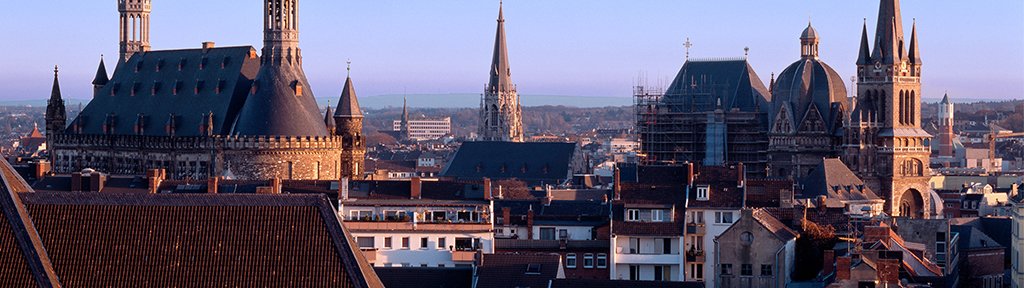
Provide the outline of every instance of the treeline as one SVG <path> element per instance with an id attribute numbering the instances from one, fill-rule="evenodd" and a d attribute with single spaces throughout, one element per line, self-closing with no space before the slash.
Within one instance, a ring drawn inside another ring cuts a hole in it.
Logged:
<path id="1" fill-rule="evenodd" d="M 536 106 L 522 108 L 523 123 L 526 133 L 576 133 L 593 129 L 622 128 L 631 127 L 634 119 L 632 106 L 592 108 L 581 108 L 569 106 Z M 452 133 L 456 136 L 466 136 L 476 132 L 479 119 L 479 108 L 409 108 L 410 119 L 434 118 L 439 117 L 451 117 Z M 364 109 L 364 134 L 380 131 L 388 131 L 393 130 L 393 120 L 401 120 L 402 107 L 378 109 Z"/>

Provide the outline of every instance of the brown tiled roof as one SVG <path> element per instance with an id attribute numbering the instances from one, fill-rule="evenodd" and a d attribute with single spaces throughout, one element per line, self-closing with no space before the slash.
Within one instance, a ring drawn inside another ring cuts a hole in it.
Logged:
<path id="1" fill-rule="evenodd" d="M 64 284 L 76 286 L 115 286 L 130 283 L 146 286 L 185 286 L 195 283 L 217 286 L 384 287 L 362 255 L 349 241 L 348 233 L 323 195 L 277 194 L 164 194 L 120 193 L 21 193 L 21 199 L 33 217 L 57 273 Z"/>
<path id="2" fill-rule="evenodd" d="M 0 162 L 0 287 L 61 287 L 57 277 L 30 217 L 15 192 L 29 189 L 21 177 L 16 174 L 7 160 L 3 158 Z"/>
<path id="3" fill-rule="evenodd" d="M 792 195 L 793 189 L 793 181 L 790 179 L 746 179 L 747 188 L 746 207 L 779 207 L 781 194 L 782 190 L 788 190 Z"/>
<path id="4" fill-rule="evenodd" d="M 547 287 L 550 280 L 554 279 L 558 276 L 558 272 L 561 262 L 559 255 L 537 255 L 515 254 L 483 254 L 482 264 L 477 269 L 478 282 L 476 288 L 505 287 Z M 540 273 L 527 273 L 528 264 L 540 264 Z"/>

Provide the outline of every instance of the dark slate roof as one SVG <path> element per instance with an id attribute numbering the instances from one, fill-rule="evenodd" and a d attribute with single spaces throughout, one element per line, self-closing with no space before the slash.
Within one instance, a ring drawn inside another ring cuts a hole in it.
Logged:
<path id="1" fill-rule="evenodd" d="M 239 46 L 203 49 L 163 50 L 137 53 L 127 62 L 121 64 L 110 79 L 75 119 L 83 134 L 104 134 L 103 125 L 113 112 L 113 134 L 136 135 L 134 127 L 142 114 L 145 135 L 168 135 L 166 127 L 171 115 L 175 115 L 175 136 L 198 136 L 206 113 L 213 113 L 215 135 L 227 135 L 249 91 L 252 80 L 256 75 L 259 67 L 259 58 L 249 58 L 255 50 L 250 46 Z M 220 85 L 220 93 L 216 92 Z"/>
<path id="2" fill-rule="evenodd" d="M 576 155 L 577 143 L 537 142 L 515 142 L 479 141 L 477 142 L 466 142 L 461 145 L 449 163 L 441 172 L 441 176 L 452 177 L 468 180 L 479 180 L 483 178 L 498 179 L 506 179 L 515 178 L 530 185 L 549 184 L 559 184 L 572 176 L 569 169 Z"/>
<path id="3" fill-rule="evenodd" d="M 955 232 L 959 233 L 960 241 L 958 247 L 961 251 L 983 250 L 992 249 L 1004 249 L 1006 248 L 980 230 L 974 227 L 965 225 L 951 225 L 950 229 Z"/>
<path id="4" fill-rule="evenodd" d="M 718 98 L 721 98 L 722 108 L 726 111 L 736 108 L 745 112 L 754 112 L 759 106 L 760 111 L 767 111 L 771 96 L 768 90 L 745 59 L 729 60 L 690 60 L 686 61 L 665 93 L 666 100 L 675 105 L 672 109 L 682 112 L 703 112 L 716 110 Z"/>
<path id="5" fill-rule="evenodd" d="M 60 287 L 59 279 L 55 272 L 37 231 L 33 224 L 32 219 L 16 192 L 27 190 L 27 186 L 5 159 L 1 159 L 0 164 L 0 220 L 0 276 L 0 287 Z"/>
<path id="6" fill-rule="evenodd" d="M 803 124 L 808 117 L 816 117 L 808 114 L 816 111 L 826 126 L 830 134 L 836 133 L 843 124 L 842 118 L 846 108 L 833 109 L 833 105 L 845 106 L 847 94 L 846 88 L 842 78 L 834 69 L 816 58 L 804 57 L 785 68 L 778 76 L 771 92 L 772 105 L 768 119 L 775 122 L 782 105 L 789 105 L 795 131 L 800 131 L 804 129 Z M 815 106 L 815 109 L 811 109 L 811 105 Z"/>
<path id="7" fill-rule="evenodd" d="M 793 181 L 790 179 L 746 179 L 747 190 L 745 204 L 746 207 L 778 207 L 780 204 L 782 190 L 788 190 L 791 194 L 793 190 Z"/>
<path id="8" fill-rule="evenodd" d="M 845 207 L 842 201 L 853 200 L 875 200 L 880 199 L 870 188 L 865 185 L 862 180 L 850 171 L 848 167 L 837 158 L 829 158 L 824 160 L 803 180 L 803 187 L 801 196 L 805 198 L 812 198 L 823 195 L 827 196 L 826 203 L 827 207 Z"/>
<path id="9" fill-rule="evenodd" d="M 385 286 L 389 288 L 472 288 L 472 268 L 468 267 L 464 268 L 460 267 L 452 268 L 446 267 L 442 268 L 434 267 L 374 267 L 374 269 Z"/>
<path id="10" fill-rule="evenodd" d="M 336 122 L 334 118 L 333 119 L 333 114 L 330 106 L 328 106 L 325 112 L 324 121 L 326 127 L 329 128 L 336 128 Z"/>
<path id="11" fill-rule="evenodd" d="M 156 194 L 124 193 L 20 193 L 20 197 L 38 228 L 47 252 L 54 261 L 54 269 L 63 283 L 85 286 L 115 286 L 119 283 L 137 283 L 148 286 L 178 286 L 202 283 L 206 285 L 384 287 L 358 248 L 352 245 L 350 236 L 324 195 L 253 194 Z"/>
<path id="12" fill-rule="evenodd" d="M 560 255 L 536 255 L 514 254 L 484 254 L 481 263 L 477 270 L 477 288 L 506 287 L 547 287 L 549 281 L 557 277 L 561 263 Z M 528 264 L 540 264 L 540 271 L 536 273 L 527 273 Z"/>
<path id="13" fill-rule="evenodd" d="M 789 228 L 789 226 L 781 222 L 769 213 L 763 209 L 754 209 L 752 213 L 754 220 L 758 222 L 774 235 L 784 242 L 795 238 L 799 235 L 796 232 Z"/>
<path id="14" fill-rule="evenodd" d="M 368 168 L 367 171 L 382 170 L 387 170 L 393 172 L 413 172 L 417 171 L 417 161 L 413 160 L 364 160 L 364 167 Z"/>
<path id="15" fill-rule="evenodd" d="M 540 222 L 549 224 L 558 223 L 562 225 L 595 226 L 607 224 L 607 218 L 610 212 L 608 204 L 597 201 L 567 201 L 553 200 L 546 206 L 539 200 L 525 200 L 495 199 L 494 204 L 494 210 L 497 215 L 503 213 L 504 208 L 509 208 L 511 219 L 505 220 L 505 225 L 526 225 L 526 216 L 529 210 L 533 208 L 535 225 Z"/>
<path id="16" fill-rule="evenodd" d="M 96 74 L 92 83 L 92 84 L 97 85 L 105 85 L 109 80 L 108 76 L 103 59 L 101 58 Z"/>
<path id="17" fill-rule="evenodd" d="M 293 65 L 286 62 L 266 61 L 260 68 L 251 88 L 255 91 L 246 98 L 232 129 L 231 135 L 272 135 L 295 136 L 328 136 L 327 127 L 322 119 L 312 91 L 302 69 L 301 65 Z M 301 86 L 301 95 L 296 95 L 298 90 L 296 86 Z"/>
<path id="18" fill-rule="evenodd" d="M 352 83 L 351 78 L 347 78 L 334 115 L 336 117 L 354 117 L 359 118 L 363 117 Z"/>
<path id="19" fill-rule="evenodd" d="M 550 288 L 575 288 L 579 287 L 596 288 L 685 288 L 701 288 L 705 287 L 703 282 L 666 281 L 621 280 L 600 279 L 555 279 L 551 284 Z"/>

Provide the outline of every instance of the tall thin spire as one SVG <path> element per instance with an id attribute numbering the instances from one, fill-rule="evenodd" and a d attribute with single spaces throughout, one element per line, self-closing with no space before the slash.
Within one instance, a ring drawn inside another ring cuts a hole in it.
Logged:
<path id="1" fill-rule="evenodd" d="M 399 128 L 400 134 L 400 140 L 408 140 L 410 137 L 409 132 L 410 132 L 408 112 L 407 105 L 407 101 L 405 97 L 403 97 L 403 109 Z"/>
<path id="2" fill-rule="evenodd" d="M 903 51 L 903 34 L 899 0 L 881 0 L 875 35 L 875 49 L 872 58 L 880 60 L 884 63 L 899 63 L 905 55 Z"/>
<path id="3" fill-rule="evenodd" d="M 59 85 L 58 76 L 58 69 L 56 65 L 54 68 L 54 79 L 50 97 L 48 101 L 45 115 L 46 127 L 46 135 L 49 136 L 62 133 L 66 123 L 66 112 Z"/>
<path id="4" fill-rule="evenodd" d="M 866 17 L 864 21 L 865 21 L 862 32 L 862 38 L 859 51 L 859 57 L 856 64 L 861 65 L 865 65 L 870 63 L 871 57 L 871 51 L 869 45 L 868 39 L 866 21 Z"/>
<path id="5" fill-rule="evenodd" d="M 63 106 L 62 102 L 61 95 L 58 78 L 58 68 L 55 64 L 54 71 L 54 77 L 53 84 L 49 101 L 51 103 L 59 103 Z"/>
<path id="6" fill-rule="evenodd" d="M 488 90 L 493 91 L 505 91 L 509 90 L 511 85 L 510 68 L 508 57 L 505 33 L 503 13 L 503 8 L 500 3 L 499 10 L 499 15 L 497 21 L 497 29 L 491 68 Z"/>
<path id="7" fill-rule="evenodd" d="M 912 26 L 912 31 L 911 38 L 909 46 L 909 62 L 913 64 L 921 64 L 920 54 L 919 53 L 918 44 L 916 38 L 916 18 Z"/>

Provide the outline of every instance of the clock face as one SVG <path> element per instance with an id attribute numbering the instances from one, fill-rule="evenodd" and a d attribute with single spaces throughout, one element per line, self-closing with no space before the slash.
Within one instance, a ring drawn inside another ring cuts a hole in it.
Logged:
<path id="1" fill-rule="evenodd" d="M 874 66 L 875 66 L 876 69 L 881 69 L 882 65 L 883 64 L 879 61 L 876 61 Z"/>

